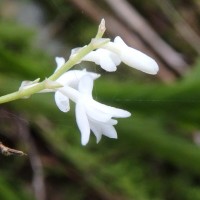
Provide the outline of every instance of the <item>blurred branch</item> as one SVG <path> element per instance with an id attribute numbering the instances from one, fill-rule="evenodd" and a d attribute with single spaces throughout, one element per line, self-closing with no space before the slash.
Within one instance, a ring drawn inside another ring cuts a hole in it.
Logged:
<path id="1" fill-rule="evenodd" d="M 14 155 L 21 156 L 28 155 L 23 152 L 15 149 L 13 149 L 8 147 L 4 145 L 0 142 L 0 150 L 3 155 L 7 156 Z"/>
<path id="2" fill-rule="evenodd" d="M 144 41 L 152 47 L 152 48 L 160 58 L 164 60 L 164 62 L 174 70 L 180 74 L 184 73 L 187 67 L 187 64 L 183 59 L 180 54 L 176 52 L 173 48 L 164 41 L 143 17 L 137 11 L 134 7 L 125 0 L 105 0 L 110 6 L 114 11 L 117 16 L 121 19 L 133 30 L 139 35 L 141 36 Z"/>
<path id="3" fill-rule="evenodd" d="M 117 192 L 112 192 L 106 187 L 104 183 L 99 180 L 95 177 L 90 174 L 94 173 L 87 168 L 86 169 L 82 161 L 83 161 L 81 155 L 79 156 L 81 157 L 77 156 L 74 157 L 74 153 L 76 154 L 78 148 L 80 152 L 85 152 L 85 151 L 79 144 L 78 146 L 70 144 L 63 136 L 66 134 L 65 127 L 62 129 L 59 128 L 59 132 L 57 133 L 55 128 L 53 132 L 52 133 L 52 129 L 46 127 L 41 123 L 41 119 L 39 120 L 35 120 L 35 124 L 41 129 L 41 134 L 45 141 L 47 142 L 53 156 L 56 165 L 60 165 L 64 167 L 64 171 L 66 176 L 81 185 L 85 185 L 85 193 L 87 193 L 87 195 L 92 196 L 91 199 L 114 200 L 112 199 L 119 200 L 123 200 L 126 198 L 121 194 L 120 194 L 116 191 Z M 45 120 L 48 124 L 48 119 L 42 119 Z M 60 134 L 64 131 L 65 134 Z M 86 196 L 86 199 L 90 199 L 89 197 L 87 198 Z M 57 137 L 58 134 L 61 136 Z M 99 163 L 98 166 L 100 166 Z"/>
<path id="4" fill-rule="evenodd" d="M 167 0 L 156 0 L 157 4 L 161 9 L 167 18 L 175 28 L 176 30 L 189 45 L 200 55 L 200 38 L 197 34 L 192 28 L 182 17 L 176 10 L 171 2 Z"/>
<path id="5" fill-rule="evenodd" d="M 16 122 L 18 126 L 19 133 L 21 137 L 20 137 L 26 146 L 26 147 L 28 150 L 28 154 L 30 159 L 30 163 L 33 171 L 33 178 L 32 183 L 36 199 L 39 200 L 45 200 L 46 198 L 44 175 L 42 161 L 41 161 L 39 153 L 33 140 L 31 136 L 31 134 L 28 127 L 27 128 L 27 123 L 24 122 L 16 118 Z"/>
<path id="6" fill-rule="evenodd" d="M 176 78 L 176 76 L 172 71 L 168 69 L 162 60 L 154 53 L 149 49 L 147 47 L 138 36 L 131 31 L 122 23 L 114 17 L 109 13 L 102 9 L 93 2 L 95 1 L 86 0 L 82 1 L 78 0 L 70 0 L 74 5 L 87 15 L 94 21 L 99 23 L 102 18 L 104 18 L 106 22 L 106 28 L 108 32 L 114 36 L 119 35 L 124 38 L 129 45 L 138 49 L 148 54 L 152 57 L 159 63 L 160 69 L 159 73 L 158 74 L 159 78 L 165 82 L 170 82 Z"/>

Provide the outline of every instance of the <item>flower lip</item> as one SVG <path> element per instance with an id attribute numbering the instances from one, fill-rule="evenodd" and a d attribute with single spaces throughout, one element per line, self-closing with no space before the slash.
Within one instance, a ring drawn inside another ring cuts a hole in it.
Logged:
<path id="1" fill-rule="evenodd" d="M 86 145 L 89 141 L 90 135 L 90 129 L 94 133 L 98 143 L 100 140 L 102 135 L 112 138 L 117 138 L 117 133 L 114 127 L 117 123 L 118 120 L 112 119 L 116 117 L 122 118 L 129 117 L 131 114 L 127 111 L 109 106 L 105 105 L 94 100 L 92 96 L 93 82 L 94 81 L 91 76 L 88 74 L 80 78 L 77 90 L 67 85 L 63 87 L 58 89 L 62 94 L 68 97 L 68 98 L 76 103 L 76 119 L 78 127 L 81 133 L 81 141 L 82 145 Z"/>
<path id="2" fill-rule="evenodd" d="M 95 62 L 95 64 L 100 65 L 102 69 L 103 69 L 109 72 L 113 72 L 117 70 L 116 66 L 118 66 L 121 62 L 120 57 L 119 59 L 118 55 L 113 52 L 106 49 L 103 49 L 101 48 L 91 52 L 85 56 L 82 60 L 84 61 L 88 61 Z"/>

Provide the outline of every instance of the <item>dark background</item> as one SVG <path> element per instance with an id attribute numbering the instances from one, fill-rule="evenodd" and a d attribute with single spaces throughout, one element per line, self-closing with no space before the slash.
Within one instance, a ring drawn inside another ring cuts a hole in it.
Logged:
<path id="1" fill-rule="evenodd" d="M 132 113 L 132 117 L 125 119 L 121 119 L 116 127 L 118 134 L 118 141 L 103 137 L 98 145 L 93 134 L 87 147 L 81 146 L 80 135 L 75 120 L 73 104 L 70 112 L 66 114 L 59 111 L 54 102 L 54 94 L 37 94 L 28 99 L 19 100 L 0 105 L 0 141 L 6 146 L 24 151 L 29 155 L 20 157 L 0 155 L 0 200 L 21 200 L 25 199 L 48 200 L 194 200 L 200 199 L 200 77 L 200 4 L 198 0 L 154 0 L 150 1 L 144 0 L 103 0 L 99 1 L 85 0 L 46 0 L 38 1 L 0 0 L 0 94 L 3 95 L 17 90 L 23 80 L 34 80 L 39 77 L 43 79 L 49 76 L 55 69 L 55 56 L 69 57 L 72 48 L 86 45 L 96 33 L 98 25 L 101 19 L 105 17 L 107 30 L 105 37 L 115 38 L 118 34 L 131 46 L 144 52 L 154 58 L 160 66 L 160 70 L 157 76 L 148 75 L 120 64 L 116 73 L 106 73 L 97 66 L 87 62 L 76 65 L 78 69 L 87 68 L 93 71 L 103 73 L 102 77 L 95 82 L 94 98 L 102 103 L 126 109 Z"/>

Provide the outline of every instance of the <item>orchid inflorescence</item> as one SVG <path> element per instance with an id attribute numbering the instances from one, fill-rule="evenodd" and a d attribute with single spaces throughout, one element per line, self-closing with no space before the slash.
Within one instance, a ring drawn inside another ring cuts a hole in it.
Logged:
<path id="1" fill-rule="evenodd" d="M 81 133 L 81 141 L 82 145 L 86 145 L 88 143 L 90 136 L 90 132 L 92 131 L 96 137 L 97 143 L 98 143 L 103 135 L 104 135 L 110 138 L 117 138 L 117 133 L 114 127 L 117 123 L 116 118 L 125 118 L 131 116 L 131 113 L 125 110 L 105 105 L 94 100 L 92 94 L 94 81 L 100 77 L 100 74 L 90 72 L 85 69 L 81 70 L 73 70 L 67 71 L 75 65 L 84 61 L 88 61 L 93 62 L 98 65 L 103 69 L 109 72 L 113 72 L 117 70 L 117 66 L 122 62 L 129 66 L 150 74 L 156 74 L 159 68 L 156 62 L 152 58 L 137 50 L 130 47 L 118 36 L 117 36 L 112 43 L 109 38 L 102 38 L 103 34 L 105 31 L 105 21 L 102 19 L 96 37 L 92 39 L 89 44 L 81 48 L 77 48 L 72 50 L 69 60 L 66 62 L 64 58 L 60 57 L 56 57 L 55 59 L 57 67 L 53 74 L 48 78 L 40 82 L 40 78 L 33 81 L 23 81 L 18 91 L 4 96 L 0 97 L 0 103 L 4 103 L 10 101 L 21 98 L 26 98 L 35 93 L 42 92 L 55 92 L 55 103 L 62 112 L 68 112 L 70 109 L 70 100 L 76 104 L 75 108 L 76 120 L 79 129 Z"/>

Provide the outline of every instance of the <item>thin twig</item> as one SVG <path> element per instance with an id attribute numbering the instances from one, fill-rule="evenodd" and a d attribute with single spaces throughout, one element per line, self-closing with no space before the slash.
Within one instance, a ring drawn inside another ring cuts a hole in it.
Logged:
<path id="1" fill-rule="evenodd" d="M 169 20 L 176 30 L 189 45 L 200 55 L 200 38 L 198 35 L 190 25 L 177 11 L 171 2 L 167 0 L 157 0 L 156 2 L 167 18 Z"/>
<path id="2" fill-rule="evenodd" d="M 172 47 L 163 40 L 144 18 L 128 1 L 124 0 L 105 0 L 110 6 L 117 15 L 121 19 L 133 30 L 140 35 L 145 42 L 150 45 L 153 49 L 164 61 L 166 63 L 174 70 L 180 74 L 184 73 L 188 66 L 188 65 L 184 60 L 180 54 L 175 51 Z"/>
<path id="3" fill-rule="evenodd" d="M 30 162 L 33 172 L 32 184 L 35 195 L 35 198 L 38 200 L 45 200 L 46 198 L 46 193 L 44 177 L 43 166 L 40 156 L 34 141 L 29 130 L 27 123 L 22 123 L 24 122 L 20 120 L 16 120 L 16 122 L 18 126 L 19 133 L 26 146 L 28 150 L 28 154 L 30 159 Z"/>
<path id="4" fill-rule="evenodd" d="M 0 142 L 0 143 L 0 150 L 3 155 L 7 156 L 14 155 L 19 156 L 23 156 L 28 155 L 23 152 L 15 149 L 13 149 L 8 147 L 1 143 L 3 142 Z"/>

